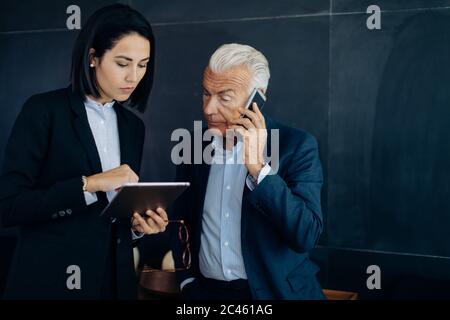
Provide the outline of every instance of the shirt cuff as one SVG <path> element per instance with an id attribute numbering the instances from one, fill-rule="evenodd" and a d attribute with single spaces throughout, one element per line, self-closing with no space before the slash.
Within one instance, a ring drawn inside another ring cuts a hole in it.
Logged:
<path id="1" fill-rule="evenodd" d="M 180 287 L 180 291 L 182 290 L 184 286 L 194 281 L 195 279 L 195 277 L 193 277 L 185 279 L 182 283 L 181 281 Z"/>
<path id="2" fill-rule="evenodd" d="M 132 235 L 132 239 L 133 241 L 141 238 L 146 234 L 144 233 L 139 232 L 132 230 L 131 231 Z"/>
<path id="3" fill-rule="evenodd" d="M 97 195 L 94 193 L 92 193 L 85 191 L 84 194 L 85 201 L 87 205 L 89 205 L 97 201 L 98 201 Z"/>
<path id="4" fill-rule="evenodd" d="M 257 186 L 257 185 L 261 183 L 266 176 L 270 173 L 272 169 L 270 165 L 267 163 L 259 172 L 257 181 L 250 175 L 247 176 L 246 181 L 247 186 L 252 192 Z"/>

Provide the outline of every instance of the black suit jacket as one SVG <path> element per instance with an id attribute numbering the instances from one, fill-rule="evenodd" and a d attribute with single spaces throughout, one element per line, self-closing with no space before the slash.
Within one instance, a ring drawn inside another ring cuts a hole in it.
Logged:
<path id="1" fill-rule="evenodd" d="M 5 298 L 97 299 L 101 297 L 101 288 L 113 270 L 117 269 L 117 280 L 118 298 L 136 298 L 136 280 L 134 271 L 130 219 L 118 219 L 113 235 L 111 218 L 98 215 L 107 204 L 106 193 L 97 192 L 98 202 L 87 206 L 82 189 L 81 176 L 102 172 L 100 160 L 81 96 L 72 93 L 70 87 L 33 96 L 26 101 L 13 127 L 6 149 L 0 181 L 0 210 L 3 226 L 19 226 L 19 237 L 5 292 Z M 144 124 L 139 118 L 116 102 L 114 106 L 117 116 L 120 143 L 121 163 L 129 165 L 134 172 L 139 173 L 144 137 Z M 70 265 L 77 265 L 81 271 L 81 289 L 69 290 L 66 283 L 71 273 L 66 272 Z M 115 252 L 116 261 L 108 261 L 108 253 Z"/>
<path id="2" fill-rule="evenodd" d="M 309 258 L 309 252 L 317 243 L 323 228 L 320 194 L 323 181 L 322 169 L 319 157 L 317 142 L 313 136 L 303 131 L 285 126 L 266 117 L 268 136 L 267 147 L 270 153 L 272 143 L 270 129 L 279 129 L 279 163 L 277 173 L 266 177 L 252 192 L 245 183 L 243 195 L 241 213 L 241 242 L 244 264 L 253 298 L 258 299 L 324 299 L 320 285 L 316 278 L 316 274 L 319 269 Z M 184 219 L 190 231 L 190 247 L 192 255 L 192 267 L 188 270 L 177 273 L 179 283 L 190 277 L 199 277 L 200 273 L 198 261 L 201 240 L 203 208 L 208 180 L 210 165 L 204 163 L 200 164 L 182 164 L 177 167 L 177 181 L 190 181 L 191 187 L 178 198 L 173 207 L 173 219 Z M 172 233 L 174 256 L 177 268 L 183 268 L 182 259 L 183 249 L 176 233 Z"/>

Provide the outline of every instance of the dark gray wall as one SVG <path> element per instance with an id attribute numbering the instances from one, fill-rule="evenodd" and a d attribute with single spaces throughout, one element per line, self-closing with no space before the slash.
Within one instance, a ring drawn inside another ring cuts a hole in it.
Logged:
<path id="1" fill-rule="evenodd" d="M 358 291 L 363 298 L 442 295 L 445 281 L 450 281 L 450 238 L 445 231 L 450 223 L 450 134 L 446 131 L 450 118 L 450 40 L 450 1 L 386 0 L 366 1 L 346 0 L 234 1 L 132 0 L 124 1 L 143 13 L 153 25 L 157 42 L 156 79 L 148 110 L 143 116 L 147 126 L 146 142 L 141 177 L 143 181 L 173 180 L 174 168 L 170 161 L 170 135 L 174 128 L 193 128 L 193 120 L 201 120 L 201 91 L 202 71 L 213 51 L 221 44 L 229 42 L 247 43 L 262 51 L 269 60 L 272 75 L 269 87 L 269 101 L 265 114 L 291 126 L 306 129 L 318 138 L 326 180 L 322 196 L 326 227 L 318 248 L 311 255 L 322 268 L 319 277 L 324 287 Z M 72 3 L 81 6 L 83 23 L 91 12 L 112 1 L 22 1 L 5 3 L 0 3 L 0 103 L 2 110 L 0 121 L 0 155 L 2 155 L 12 125 L 25 99 L 32 94 L 68 85 L 71 51 L 77 32 L 65 29 L 66 7 Z M 14 230 L 2 230 L 0 281 L 5 278 L 14 236 Z M 382 273 L 382 290 L 370 291 L 366 289 L 366 267 L 373 264 L 380 265 Z M 382 8 L 382 30 L 368 30 L 366 9 L 373 3 Z M 145 243 L 155 257 L 163 252 L 152 248 L 165 245 L 164 235 L 147 238 Z"/>

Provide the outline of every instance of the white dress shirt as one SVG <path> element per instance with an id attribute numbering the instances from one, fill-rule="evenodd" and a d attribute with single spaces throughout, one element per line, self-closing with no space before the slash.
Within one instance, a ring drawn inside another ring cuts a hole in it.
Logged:
<path id="1" fill-rule="evenodd" d="M 88 120 L 95 142 L 101 163 L 102 171 L 103 172 L 113 169 L 121 165 L 121 160 L 119 134 L 117 120 L 117 116 L 113 106 L 115 101 L 110 102 L 103 105 L 87 97 L 86 98 L 85 106 Z M 86 204 L 89 205 L 97 201 L 98 199 L 95 193 L 85 192 L 84 193 Z M 117 192 L 114 190 L 110 190 L 105 193 L 109 202 L 114 198 Z M 133 240 L 141 237 L 145 234 L 132 231 L 132 236 Z M 115 219 L 111 220 L 114 224 Z"/>

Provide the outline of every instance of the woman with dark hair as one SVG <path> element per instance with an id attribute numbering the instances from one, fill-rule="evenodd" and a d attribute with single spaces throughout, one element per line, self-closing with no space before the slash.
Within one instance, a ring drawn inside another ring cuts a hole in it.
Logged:
<path id="1" fill-rule="evenodd" d="M 3 225 L 7 227 L 19 226 L 19 238 L 5 293 L 5 298 L 14 299 L 131 299 L 136 298 L 137 284 L 133 262 L 133 244 L 140 236 L 165 231 L 167 216 L 165 210 L 147 211 L 144 218 L 135 212 L 132 219 L 114 219 L 99 214 L 124 183 L 137 182 L 144 140 L 144 123 L 126 107 L 144 111 L 152 85 L 154 70 L 155 42 L 150 24 L 141 14 L 125 5 L 112 5 L 99 10 L 91 16 L 77 38 L 73 52 L 71 85 L 67 88 L 36 95 L 27 100 L 14 125 L 7 145 L 0 181 L 0 211 Z"/>

